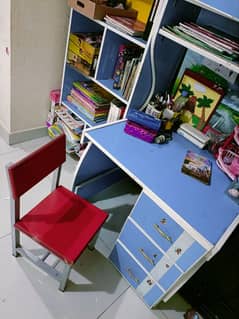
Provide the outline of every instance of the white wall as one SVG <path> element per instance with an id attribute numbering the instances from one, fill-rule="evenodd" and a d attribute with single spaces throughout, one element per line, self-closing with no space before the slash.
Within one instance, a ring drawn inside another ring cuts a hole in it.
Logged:
<path id="1" fill-rule="evenodd" d="M 9 135 L 20 135 L 29 131 L 34 135 L 34 131 L 40 128 L 44 128 L 48 110 L 50 104 L 49 95 L 51 89 L 60 88 L 65 48 L 65 44 L 68 26 L 69 8 L 67 5 L 67 0 L 43 0 L 39 1 L 31 0 L 0 0 L 0 18 L 3 14 L 5 21 L 4 27 L 7 34 L 11 22 L 11 103 L 9 112 L 9 103 L 3 108 L 7 108 L 6 114 L 2 114 L 2 106 L 0 106 L 0 122 L 8 131 Z M 5 15 L 9 5 L 8 2 L 11 2 L 11 17 Z M 10 76 L 9 75 L 0 76 L 0 84 Z M 9 64 L 4 66 L 5 70 L 9 69 Z M 9 92 L 6 92 L 6 100 L 10 100 L 7 97 Z M 4 2 L 4 14 L 2 7 Z M 2 34 L 1 26 L 0 28 L 0 34 Z M 7 60 L 6 55 L 3 59 Z M 2 92 L 2 84 L 0 88 Z"/>
<path id="2" fill-rule="evenodd" d="M 6 131 L 10 131 L 10 71 L 9 73 L 10 67 L 10 0 L 0 0 L 0 98 L 1 96 L 0 103 L 0 126 Z"/>

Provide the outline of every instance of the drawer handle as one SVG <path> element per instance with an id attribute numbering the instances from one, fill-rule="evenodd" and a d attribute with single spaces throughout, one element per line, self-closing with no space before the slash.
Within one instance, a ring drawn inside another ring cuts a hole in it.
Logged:
<path id="1" fill-rule="evenodd" d="M 154 266 L 155 265 L 155 261 L 146 254 L 143 248 L 140 248 L 139 250 L 140 252 L 143 256 L 150 264 Z"/>
<path id="2" fill-rule="evenodd" d="M 129 275 L 131 278 L 132 279 L 138 284 L 140 283 L 140 280 L 137 278 L 135 276 L 130 268 L 128 268 L 127 271 Z"/>
<path id="3" fill-rule="evenodd" d="M 159 234 L 164 238 L 170 242 L 171 244 L 173 243 L 172 238 L 168 235 L 160 228 L 158 224 L 154 224 L 154 227 Z"/>

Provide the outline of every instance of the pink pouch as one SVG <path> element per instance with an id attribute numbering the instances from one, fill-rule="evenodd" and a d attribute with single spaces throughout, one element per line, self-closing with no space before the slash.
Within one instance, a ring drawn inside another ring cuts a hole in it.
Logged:
<path id="1" fill-rule="evenodd" d="M 143 140 L 147 142 L 152 143 L 157 134 L 157 132 L 153 130 L 149 129 L 146 128 L 136 123 L 131 121 L 127 121 L 125 126 L 124 130 L 126 133 L 135 137 Z"/>

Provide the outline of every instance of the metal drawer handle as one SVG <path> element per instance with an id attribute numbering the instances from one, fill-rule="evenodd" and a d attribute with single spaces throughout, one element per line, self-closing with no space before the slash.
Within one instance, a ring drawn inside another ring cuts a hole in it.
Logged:
<path id="1" fill-rule="evenodd" d="M 135 276 L 130 268 L 128 268 L 127 271 L 132 280 L 134 280 L 138 285 L 140 282 L 141 281 L 137 278 Z"/>
<path id="2" fill-rule="evenodd" d="M 152 265 L 154 266 L 155 265 L 155 261 L 146 254 L 143 248 L 139 248 L 140 253 L 141 253 L 146 260 Z"/>
<path id="3" fill-rule="evenodd" d="M 172 245 L 173 241 L 172 238 L 168 235 L 160 228 L 158 224 L 154 224 L 154 227 L 159 234 L 164 238 L 170 242 Z"/>

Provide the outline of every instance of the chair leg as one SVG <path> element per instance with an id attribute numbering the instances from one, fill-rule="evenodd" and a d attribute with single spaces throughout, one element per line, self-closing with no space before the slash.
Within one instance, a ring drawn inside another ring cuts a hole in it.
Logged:
<path id="1" fill-rule="evenodd" d="M 99 235 L 99 233 L 97 233 L 90 242 L 87 246 L 89 250 L 93 251 L 95 249 L 95 245 Z"/>
<path id="2" fill-rule="evenodd" d="M 64 268 L 62 272 L 61 277 L 59 288 L 59 290 L 63 292 L 65 289 L 66 285 L 70 272 L 71 269 L 71 265 L 65 263 Z"/>
<path id="3" fill-rule="evenodd" d="M 18 257 L 17 248 L 20 247 L 20 233 L 14 226 L 15 222 L 19 219 L 20 209 L 20 203 L 19 199 L 18 199 L 14 201 L 10 196 L 10 205 L 11 223 L 11 228 L 12 246 L 12 252 L 13 256 Z"/>
<path id="4" fill-rule="evenodd" d="M 14 227 L 13 225 L 11 234 L 12 238 L 12 255 L 16 257 L 20 254 L 17 253 L 17 248 L 20 247 L 20 235 L 19 231 L 14 228 Z"/>

